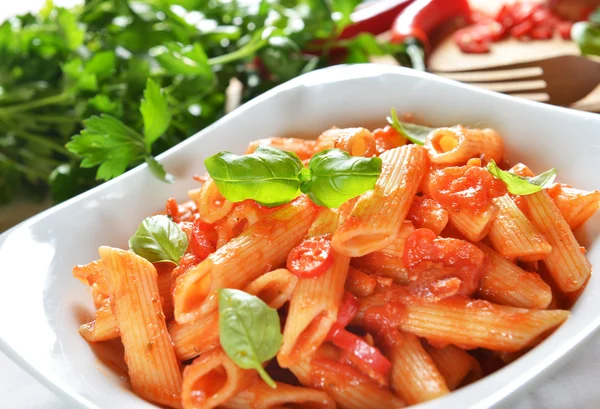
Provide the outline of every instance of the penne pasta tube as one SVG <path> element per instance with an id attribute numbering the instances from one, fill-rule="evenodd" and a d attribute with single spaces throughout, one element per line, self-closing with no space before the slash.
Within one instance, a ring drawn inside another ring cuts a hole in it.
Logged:
<path id="1" fill-rule="evenodd" d="M 159 272 L 157 276 L 157 282 L 158 288 L 162 303 L 163 312 L 167 321 L 171 320 L 173 317 L 173 309 L 172 284 L 172 269 L 167 269 L 169 270 Z"/>
<path id="2" fill-rule="evenodd" d="M 240 235 L 219 249 L 198 265 L 178 277 L 174 291 L 174 312 L 175 320 L 181 323 L 190 322 L 214 308 L 216 303 L 216 291 L 220 288 L 242 288 L 255 278 L 284 262 L 290 250 L 301 241 L 307 232 L 316 214 L 315 207 L 303 196 L 298 199 L 265 217 L 259 222 L 248 228 Z"/>
<path id="3" fill-rule="evenodd" d="M 289 368 L 303 385 L 323 390 L 336 401 L 338 409 L 391 409 L 402 408 L 406 406 L 405 402 L 388 389 L 381 386 L 375 381 L 347 364 L 337 362 L 338 356 L 338 349 L 331 345 L 323 344 L 311 359 L 304 359 L 298 364 Z"/>
<path id="4" fill-rule="evenodd" d="M 333 236 L 332 245 L 337 252 L 351 257 L 358 257 L 384 248 L 397 237 L 399 227 L 404 220 L 409 210 L 427 167 L 427 160 L 425 151 L 422 147 L 413 144 L 400 147 L 385 152 L 380 156 L 383 161 L 382 172 L 373 190 L 360 196 L 349 215 Z"/>
<path id="5" fill-rule="evenodd" d="M 101 260 L 97 260 L 85 265 L 78 265 L 73 268 L 72 272 L 73 276 L 83 283 L 89 286 L 92 290 L 94 301 L 96 308 L 100 308 L 103 304 L 105 299 L 109 297 L 108 289 Z"/>
<path id="6" fill-rule="evenodd" d="M 227 215 L 233 208 L 234 204 L 225 199 L 218 189 L 212 178 L 208 178 L 206 182 L 202 186 L 197 198 L 196 202 L 199 214 L 202 221 L 209 224 L 215 223 Z"/>
<path id="7" fill-rule="evenodd" d="M 477 247 L 484 252 L 486 257 L 482 277 L 480 283 L 479 294 L 482 298 L 499 304 L 527 308 L 546 309 L 552 300 L 552 292 L 550 286 L 544 282 L 538 274 L 524 271 L 512 262 L 482 243 L 477 243 Z"/>
<path id="8" fill-rule="evenodd" d="M 552 250 L 543 261 L 560 290 L 564 292 L 570 292 L 578 290 L 585 284 L 591 273 L 591 266 L 581 249 L 568 224 L 546 191 L 541 191 L 530 195 L 523 196 L 529 218 L 534 225 L 552 246 Z"/>
<path id="9" fill-rule="evenodd" d="M 571 229 L 575 229 L 581 225 L 593 215 L 598 209 L 600 205 L 600 190 L 588 191 L 572 188 L 567 185 L 560 184 L 556 184 L 547 191 L 559 210 L 569 225 Z"/>
<path id="10" fill-rule="evenodd" d="M 274 147 L 285 151 L 294 153 L 302 160 L 310 159 L 316 152 L 317 142 L 313 140 L 307 140 L 295 138 L 272 137 L 272 138 L 259 139 L 250 143 L 245 153 L 250 154 L 254 152 L 260 145 Z"/>
<path id="11" fill-rule="evenodd" d="M 429 346 L 426 347 L 438 370 L 444 378 L 449 389 L 453 391 L 466 381 L 473 381 L 481 378 L 483 374 L 481 366 L 477 360 L 464 350 L 453 345 L 449 345 L 443 348 L 436 348 Z"/>
<path id="12" fill-rule="evenodd" d="M 216 308 L 191 323 L 178 324 L 175 320 L 170 323 L 169 330 L 177 357 L 181 362 L 195 357 L 208 350 L 219 345 L 219 317 Z M 258 277 L 247 286 L 244 291 L 261 299 L 272 308 L 279 309 L 290 299 L 298 279 L 286 269 L 278 269 Z"/>
<path id="13" fill-rule="evenodd" d="M 453 166 L 465 165 L 469 159 L 483 156 L 488 160 L 492 159 L 498 163 L 502 160 L 504 149 L 503 141 L 499 134 L 491 129 L 468 129 L 459 125 L 451 128 L 440 128 L 433 131 L 428 135 L 424 146 L 428 153 L 431 163 L 436 165 Z"/>
<path id="14" fill-rule="evenodd" d="M 120 336 L 117 318 L 113 313 L 111 307 L 111 298 L 106 298 L 102 306 L 95 311 L 95 319 L 88 323 L 81 325 L 79 331 L 83 338 L 90 342 L 99 342 L 117 338 Z"/>
<path id="15" fill-rule="evenodd" d="M 320 276 L 312 278 L 299 278 L 290 302 L 289 310 L 283 334 L 283 341 L 277 357 L 279 365 L 286 368 L 312 355 L 324 341 L 332 326 L 337 319 L 339 307 L 343 296 L 350 258 L 333 251 L 333 264 Z M 335 231 L 339 223 L 339 212 L 334 209 L 325 209 L 318 216 L 311 227 L 308 236 L 312 237 L 329 234 Z"/>
<path id="16" fill-rule="evenodd" d="M 458 211 L 450 209 L 448 209 L 449 218 L 450 222 L 464 237 L 473 242 L 477 242 L 483 239 L 489 232 L 492 224 L 495 219 L 499 209 L 497 205 L 491 202 L 488 207 L 476 214 L 471 208 L 463 208 Z"/>
<path id="17" fill-rule="evenodd" d="M 447 344 L 456 344 L 470 348 L 483 348 L 499 351 L 517 351 L 526 347 L 547 331 L 555 328 L 564 322 L 570 315 L 569 311 L 561 310 L 537 310 L 503 306 L 490 303 L 486 301 L 458 298 L 454 299 L 444 299 L 436 303 L 417 305 L 405 305 L 404 320 L 400 325 L 401 329 L 432 341 Z M 462 330 L 456 332 L 457 327 Z"/>
<path id="18" fill-rule="evenodd" d="M 323 409 L 336 409 L 335 401 L 325 392 L 320 390 L 298 386 L 294 386 L 276 381 L 277 388 L 273 389 L 263 382 L 258 380 L 249 388 L 238 393 L 230 399 L 222 406 L 227 409 L 280 409 L 294 407 L 292 408 Z"/>
<path id="19" fill-rule="evenodd" d="M 337 148 L 347 152 L 353 156 L 365 156 L 367 157 L 374 156 L 377 152 L 375 140 L 372 133 L 368 130 L 364 128 L 333 128 L 324 132 L 317 138 L 316 145 L 316 152 L 328 149 Z"/>
<path id="20" fill-rule="evenodd" d="M 156 270 L 152 264 L 143 258 L 126 251 L 103 246 L 98 249 L 104 268 L 106 279 L 111 296 L 112 307 L 117 319 L 125 354 L 125 358 L 133 391 L 146 400 L 176 408 L 180 407 L 181 375 L 179 367 L 167 329 L 158 291 Z"/>
<path id="21" fill-rule="evenodd" d="M 415 335 L 402 332 L 396 329 L 386 329 L 384 333 L 376 338 L 385 356 L 389 358 L 392 364 L 390 376 L 390 385 L 394 392 L 410 405 L 427 401 L 449 394 L 449 389 L 443 377 L 427 352 L 423 347 L 419 339 Z"/>
<path id="22" fill-rule="evenodd" d="M 181 396 L 181 401 L 184 409 L 212 409 L 224 404 L 238 393 L 252 384 L 256 379 L 256 372 L 239 368 L 225 353 L 221 348 L 217 347 L 197 358 L 189 365 L 184 368 Z"/>
<path id="23" fill-rule="evenodd" d="M 494 199 L 494 203 L 498 206 L 499 210 L 497 216 L 492 222 L 488 235 L 491 243 L 495 250 L 503 256 L 512 260 L 531 261 L 542 260 L 551 252 L 552 248 L 545 238 L 536 229 L 517 206 L 508 194 Z"/>

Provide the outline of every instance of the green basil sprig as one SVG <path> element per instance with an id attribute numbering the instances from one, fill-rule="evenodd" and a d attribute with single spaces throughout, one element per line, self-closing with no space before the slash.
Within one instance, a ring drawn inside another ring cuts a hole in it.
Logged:
<path id="1" fill-rule="evenodd" d="M 390 126 L 391 126 L 403 136 L 413 143 L 420 145 L 424 145 L 426 139 L 429 134 L 437 128 L 426 127 L 427 126 L 403 122 L 398 119 L 396 109 L 392 107 L 391 111 L 391 115 L 386 118 Z"/>
<path id="2" fill-rule="evenodd" d="M 236 289 L 219 289 L 219 328 L 220 344 L 227 355 L 242 369 L 255 369 L 261 377 L 270 387 L 275 388 L 276 384 L 262 366 L 264 362 L 273 358 L 279 350 L 282 343 L 282 336 L 279 317 L 276 309 L 271 308 L 259 298 Z"/>
<path id="3" fill-rule="evenodd" d="M 505 183 L 509 192 L 515 195 L 527 195 L 535 193 L 552 184 L 556 176 L 556 169 L 553 168 L 534 177 L 522 177 L 508 171 L 504 171 L 498 167 L 494 160 L 490 160 L 487 166 L 488 172 Z"/>
<path id="4" fill-rule="evenodd" d="M 259 146 L 253 154 L 240 156 L 227 152 L 220 152 L 206 159 L 205 164 L 209 174 L 214 181 L 218 189 L 227 200 L 234 202 L 252 199 L 262 205 L 274 206 L 290 202 L 302 193 L 306 193 L 314 203 L 328 207 L 337 207 L 347 201 L 373 188 L 381 172 L 382 160 L 377 157 L 368 158 L 351 156 L 347 153 L 338 149 L 325 150 L 313 156 L 309 163 L 308 168 L 304 168 L 296 154 L 284 151 L 268 146 Z"/>
<path id="5" fill-rule="evenodd" d="M 177 265 L 188 247 L 188 240 L 187 236 L 178 225 L 167 216 L 163 215 L 156 215 L 143 220 L 134 235 L 130 238 L 129 243 L 130 248 L 138 255 L 153 263 L 160 262 L 169 262 Z"/>

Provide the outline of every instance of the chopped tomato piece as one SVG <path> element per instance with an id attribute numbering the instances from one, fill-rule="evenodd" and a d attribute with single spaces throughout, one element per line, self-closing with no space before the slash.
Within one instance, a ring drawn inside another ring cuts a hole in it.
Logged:
<path id="1" fill-rule="evenodd" d="M 342 301 L 341 306 L 338 312 L 338 316 L 336 321 L 331 328 L 327 336 L 327 340 L 331 340 L 339 330 L 344 329 L 352 320 L 358 311 L 359 307 L 359 303 L 356 297 L 349 292 L 345 292 Z"/>
<path id="2" fill-rule="evenodd" d="M 459 30 L 454 34 L 454 38 L 457 44 L 461 50 L 465 53 L 486 53 L 490 51 L 489 46 L 489 40 L 487 41 L 481 38 L 478 33 L 474 31 L 472 27 L 468 27 Z"/>
<path id="3" fill-rule="evenodd" d="M 527 35 L 529 35 L 535 24 L 531 21 L 530 20 L 526 20 L 514 26 L 511 30 L 511 35 L 517 38 L 521 38 Z"/>
<path id="4" fill-rule="evenodd" d="M 316 277 L 321 275 L 333 264 L 333 252 L 330 239 L 323 236 L 316 236 L 304 240 L 289 253 L 287 260 L 287 266 L 288 270 L 299 277 L 305 278 L 312 277 Z"/>
<path id="5" fill-rule="evenodd" d="M 179 222 L 179 208 L 176 199 L 173 197 L 171 197 L 167 200 L 166 205 L 166 212 L 168 216 L 170 216 L 173 221 L 177 223 Z"/>
<path id="6" fill-rule="evenodd" d="M 406 138 L 401 135 L 397 130 L 390 126 L 386 126 L 382 129 L 380 128 L 373 131 L 373 137 L 374 137 L 378 153 L 382 153 L 387 150 L 402 146 L 406 144 Z"/>
<path id="7" fill-rule="evenodd" d="M 533 39 L 543 40 L 547 40 L 552 38 L 553 36 L 553 31 L 551 28 L 545 27 L 537 27 L 532 30 L 530 34 Z"/>
<path id="8" fill-rule="evenodd" d="M 215 246 L 211 243 L 205 230 L 207 225 L 199 219 L 196 219 L 193 224 L 190 240 L 190 244 L 189 244 L 191 252 L 201 261 L 205 259 L 212 253 L 216 250 Z"/>
<path id="9" fill-rule="evenodd" d="M 343 329 L 336 333 L 332 340 L 333 344 L 337 346 L 348 353 L 348 359 L 359 369 L 381 384 L 387 384 L 386 379 L 387 375 L 391 369 L 392 364 L 378 349 L 370 345 L 362 338 Z"/>
<path id="10" fill-rule="evenodd" d="M 478 288 L 485 257 L 484 253 L 474 245 L 466 241 L 452 238 L 444 238 L 438 237 L 430 229 L 416 229 L 408 238 L 405 245 L 403 256 L 403 262 L 409 273 L 409 280 L 426 287 L 433 292 L 445 296 L 457 294 L 462 295 L 472 295 Z M 456 277 L 462 281 L 460 288 L 456 291 L 456 280 L 448 281 L 447 279 Z"/>
<path id="11" fill-rule="evenodd" d="M 511 6 L 507 4 L 504 4 L 496 16 L 495 20 L 502 25 L 505 29 L 509 29 L 513 27 L 515 20 L 512 10 Z"/>

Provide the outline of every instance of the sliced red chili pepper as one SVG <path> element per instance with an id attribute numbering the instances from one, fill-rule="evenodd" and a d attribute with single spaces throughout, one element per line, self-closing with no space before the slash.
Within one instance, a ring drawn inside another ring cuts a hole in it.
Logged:
<path id="1" fill-rule="evenodd" d="M 486 53 L 490 51 L 489 46 L 490 41 L 485 41 L 478 37 L 479 33 L 476 33 L 471 26 L 463 29 L 459 30 L 455 33 L 454 38 L 461 51 L 467 53 Z"/>
<path id="2" fill-rule="evenodd" d="M 316 236 L 304 240 L 289 253 L 287 260 L 287 269 L 294 274 L 301 278 L 316 277 L 322 275 L 333 264 L 333 251 L 331 245 L 331 241 L 327 238 L 323 236 Z"/>
<path id="3" fill-rule="evenodd" d="M 352 320 L 358 311 L 359 307 L 359 303 L 356 297 L 349 292 L 345 292 L 343 297 L 336 322 L 332 326 L 328 334 L 326 339 L 331 340 L 339 330 L 344 329 Z"/>
<path id="4" fill-rule="evenodd" d="M 387 384 L 386 379 L 387 375 L 391 369 L 392 364 L 378 349 L 370 345 L 362 338 L 343 329 L 336 333 L 331 342 L 344 351 L 348 352 L 348 358 L 354 365 L 373 379 L 382 384 Z"/>
<path id="5" fill-rule="evenodd" d="M 553 31 L 551 28 L 547 27 L 537 27 L 533 29 L 532 29 L 530 33 L 531 38 L 539 40 L 547 40 L 552 38 L 553 36 Z"/>
<path id="6" fill-rule="evenodd" d="M 512 10 L 511 6 L 507 4 L 504 4 L 494 19 L 503 26 L 507 30 L 513 27 L 515 23 L 515 19 Z"/>
<path id="7" fill-rule="evenodd" d="M 206 225 L 200 219 L 196 219 L 193 224 L 190 241 L 190 247 L 191 251 L 196 257 L 202 261 L 208 257 L 212 253 L 216 250 L 214 245 L 210 241 L 207 234 L 205 233 Z"/>
<path id="8" fill-rule="evenodd" d="M 573 23 L 568 21 L 561 21 L 556 24 L 556 28 L 558 32 L 562 39 L 569 40 L 571 39 L 571 29 L 573 25 Z"/>
<path id="9" fill-rule="evenodd" d="M 166 212 L 168 216 L 170 216 L 173 221 L 177 223 L 179 222 L 179 208 L 176 199 L 173 197 L 171 197 L 167 200 L 166 205 Z"/>
<path id="10" fill-rule="evenodd" d="M 531 21 L 529 20 L 525 20 L 518 24 L 513 27 L 510 32 L 512 36 L 516 37 L 518 39 L 523 37 L 529 34 L 533 28 L 535 24 Z"/>

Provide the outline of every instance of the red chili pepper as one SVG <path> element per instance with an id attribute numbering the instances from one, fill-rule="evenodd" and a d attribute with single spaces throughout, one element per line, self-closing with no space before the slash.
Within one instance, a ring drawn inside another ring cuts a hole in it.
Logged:
<path id="1" fill-rule="evenodd" d="M 415 0 L 380 0 L 367 3 L 365 6 L 357 8 L 351 15 L 352 23 L 344 28 L 339 38 L 344 39 L 351 38 L 361 33 L 366 32 L 376 35 L 387 31 L 397 16 L 401 12 L 410 4 Z"/>
<path id="2" fill-rule="evenodd" d="M 201 261 L 205 259 L 212 253 L 216 250 L 212 243 L 209 240 L 208 236 L 205 232 L 206 224 L 198 218 L 194 222 L 192 229 L 190 244 L 190 248 L 192 253 Z"/>
<path id="3" fill-rule="evenodd" d="M 304 240 L 289 253 L 287 260 L 287 269 L 294 274 L 301 278 L 316 277 L 321 275 L 333 264 L 333 252 L 330 239 L 320 236 L 308 238 Z"/>
<path id="4" fill-rule="evenodd" d="M 558 32 L 562 39 L 569 40 L 571 39 L 571 31 L 573 24 L 573 22 L 567 21 L 562 21 L 558 23 L 557 22 L 556 28 Z"/>
<path id="5" fill-rule="evenodd" d="M 326 340 L 332 340 L 333 338 L 340 330 L 345 328 L 352 320 L 358 311 L 359 307 L 359 303 L 356 297 L 349 292 L 345 292 L 342 301 L 341 306 L 338 312 L 338 316 L 336 322 L 332 326 L 327 336 Z"/>
<path id="6" fill-rule="evenodd" d="M 179 210 L 177 202 L 175 198 L 171 197 L 167 200 L 166 205 L 166 211 L 167 215 L 171 217 L 174 222 L 178 223 L 179 221 Z"/>
<path id="7" fill-rule="evenodd" d="M 370 345 L 362 338 L 343 329 L 336 333 L 332 340 L 332 343 L 348 353 L 348 359 L 361 370 L 375 380 L 382 384 L 386 384 L 386 377 L 392 366 L 391 362 L 376 348 Z"/>

